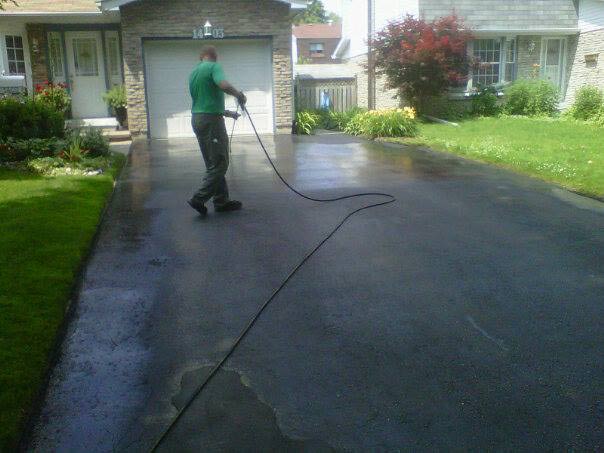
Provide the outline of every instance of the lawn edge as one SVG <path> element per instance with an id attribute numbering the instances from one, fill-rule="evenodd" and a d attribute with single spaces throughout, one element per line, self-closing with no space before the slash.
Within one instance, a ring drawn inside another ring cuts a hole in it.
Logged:
<path id="1" fill-rule="evenodd" d="M 415 142 L 405 143 L 401 141 L 391 141 L 383 140 L 379 139 L 367 139 L 376 143 L 392 148 L 413 148 L 425 152 L 430 152 L 450 156 L 473 163 L 478 163 L 514 173 L 514 174 L 524 176 L 550 185 L 573 194 L 604 203 L 604 196 L 599 196 L 577 190 L 574 190 L 569 187 L 548 179 L 527 172 L 523 172 L 509 166 L 461 155 L 448 151 L 435 148 L 425 143 L 419 142 Z"/>
<path id="2" fill-rule="evenodd" d="M 20 433 L 15 451 L 22 452 L 28 451 L 34 432 L 35 427 L 40 419 L 43 405 L 47 396 L 51 377 L 62 355 L 62 349 L 69 326 L 77 310 L 77 304 L 84 280 L 85 272 L 98 242 L 102 225 L 105 221 L 107 213 L 115 195 L 117 186 L 121 179 L 125 169 L 130 164 L 131 154 L 135 142 L 132 141 L 126 154 L 125 159 L 114 180 L 111 192 L 105 201 L 98 220 L 95 231 L 88 248 L 78 266 L 68 298 L 64 316 L 59 326 L 53 343 L 49 352 L 47 366 L 39 388 L 20 425 Z"/>

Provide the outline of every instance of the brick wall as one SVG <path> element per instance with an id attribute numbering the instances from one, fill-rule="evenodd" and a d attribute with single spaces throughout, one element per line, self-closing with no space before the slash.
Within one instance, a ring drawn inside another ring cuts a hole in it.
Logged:
<path id="1" fill-rule="evenodd" d="M 529 79 L 539 77 L 540 73 L 542 36 L 518 36 L 518 70 L 517 79 Z M 575 91 L 571 87 L 571 76 L 574 71 L 577 49 L 578 36 L 566 36 L 567 41 L 566 54 L 566 72 L 564 75 L 561 92 L 561 108 L 567 105 L 570 93 Z M 535 44 L 531 51 L 531 43 Z"/>
<path id="2" fill-rule="evenodd" d="M 457 0 L 453 2 L 449 0 L 420 0 L 420 16 L 427 20 L 431 20 L 448 15 L 454 12 L 470 27 L 477 30 L 486 29 L 533 29 L 578 28 L 578 14 L 573 0 Z"/>
<path id="3" fill-rule="evenodd" d="M 291 23 L 289 15 L 289 5 L 272 0 L 258 0 L 253 2 L 245 0 L 174 0 L 167 2 L 160 0 L 148 0 L 130 4 L 121 8 L 122 38 L 124 61 L 124 75 L 128 98 L 129 128 L 134 135 L 146 134 L 148 129 L 146 114 L 142 46 L 141 37 L 173 37 L 191 38 L 193 30 L 201 26 L 208 19 L 224 28 L 225 36 L 272 36 L 272 46 L 275 117 L 277 132 L 291 132 L 293 109 L 292 94 L 291 35 Z"/>
<path id="4" fill-rule="evenodd" d="M 46 34 L 43 24 L 27 24 L 26 27 L 30 49 L 30 58 L 32 69 L 32 81 L 34 86 L 49 80 L 46 51 L 47 47 L 46 42 Z M 37 42 L 37 46 L 33 45 Z"/>
<path id="5" fill-rule="evenodd" d="M 604 90 L 604 29 L 588 32 L 584 32 L 579 36 L 575 54 L 573 59 L 569 61 L 570 75 L 566 98 L 563 104 L 564 107 L 569 107 L 574 102 L 576 91 L 583 86 L 590 85 L 598 86 L 602 90 Z M 590 63 L 585 61 L 585 56 L 599 54 L 595 63 Z"/>
<path id="6" fill-rule="evenodd" d="M 337 63 L 341 60 L 335 60 L 331 58 L 340 40 L 339 38 L 329 39 L 318 38 L 312 39 L 302 39 L 298 38 L 297 41 L 298 53 L 298 57 L 302 57 L 311 60 L 312 64 L 320 64 Z M 311 57 L 310 49 L 309 48 L 311 43 L 322 43 L 324 47 L 323 57 Z"/>

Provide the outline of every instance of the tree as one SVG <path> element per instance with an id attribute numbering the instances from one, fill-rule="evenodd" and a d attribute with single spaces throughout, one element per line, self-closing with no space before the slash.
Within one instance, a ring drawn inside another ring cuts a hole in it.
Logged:
<path id="1" fill-rule="evenodd" d="M 398 89 L 408 102 L 420 112 L 424 110 L 425 104 L 432 97 L 444 94 L 450 87 L 458 85 L 467 78 L 471 65 L 471 60 L 467 53 L 467 44 L 474 37 L 470 31 L 465 31 L 455 15 L 428 22 L 408 15 L 403 20 L 391 23 L 382 31 L 378 33 L 372 44 L 375 54 L 375 64 L 378 74 L 385 75 L 389 88 Z"/>
<path id="2" fill-rule="evenodd" d="M 0 0 L 0 10 L 2 10 L 4 9 L 3 5 L 10 2 L 16 6 L 18 6 L 17 2 L 14 0 Z"/>
<path id="3" fill-rule="evenodd" d="M 296 25 L 304 24 L 323 23 L 327 23 L 329 19 L 323 4 L 321 0 L 313 0 L 307 7 L 307 8 L 299 13 L 294 17 L 293 22 Z"/>

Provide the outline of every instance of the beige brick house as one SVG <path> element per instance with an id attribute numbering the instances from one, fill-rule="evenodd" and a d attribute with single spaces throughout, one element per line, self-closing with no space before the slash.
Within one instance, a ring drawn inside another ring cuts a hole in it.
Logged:
<path id="1" fill-rule="evenodd" d="M 557 86 L 562 96 L 561 108 L 572 105 L 577 90 L 584 85 L 595 85 L 604 91 L 604 0 L 356 0 L 343 0 L 343 29 L 342 38 L 333 56 L 340 59 L 357 76 L 359 105 L 379 108 L 392 107 L 399 104 L 396 91 L 385 89 L 385 81 L 366 69 L 371 55 L 367 40 L 391 21 L 398 20 L 408 14 L 428 20 L 432 20 L 452 14 L 457 15 L 476 37 L 468 50 L 473 57 L 481 61 L 481 67 L 469 74 L 465 95 L 475 86 L 506 84 L 518 79 L 536 77 L 548 80 Z M 453 97 L 459 97 L 461 93 L 456 92 Z"/>
<path id="2" fill-rule="evenodd" d="M 100 121 L 110 115 L 101 96 L 113 85 L 125 83 L 128 99 L 129 128 L 134 135 L 146 134 L 153 138 L 189 137 L 193 135 L 190 125 L 190 102 L 187 82 L 189 73 L 198 61 L 199 51 L 204 44 L 211 43 L 217 47 L 228 79 L 248 95 L 248 107 L 262 133 L 290 132 L 293 114 L 291 43 L 291 9 L 305 5 L 305 0 L 51 0 L 19 0 L 17 5 L 8 3 L 0 14 L 0 90 L 20 83 L 32 90 L 37 84 L 49 81 L 67 84 L 72 96 L 74 117 Z M 249 122 L 239 121 L 235 133 L 249 133 Z"/>

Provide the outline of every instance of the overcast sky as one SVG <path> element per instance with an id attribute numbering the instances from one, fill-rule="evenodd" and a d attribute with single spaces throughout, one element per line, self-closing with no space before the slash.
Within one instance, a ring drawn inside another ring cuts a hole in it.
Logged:
<path id="1" fill-rule="evenodd" d="M 327 11 L 333 12 L 341 16 L 342 12 L 342 0 L 322 0 L 325 7 Z"/>

